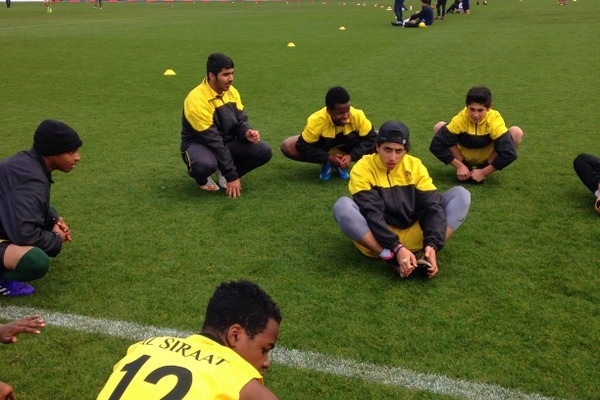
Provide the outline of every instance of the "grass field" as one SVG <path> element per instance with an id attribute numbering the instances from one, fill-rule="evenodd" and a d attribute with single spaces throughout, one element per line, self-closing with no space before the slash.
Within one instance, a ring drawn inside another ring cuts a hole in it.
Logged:
<path id="1" fill-rule="evenodd" d="M 53 261 L 50 274 L 35 283 L 36 295 L 24 298 L 0 298 L 0 319 L 37 309 L 51 322 L 40 337 L 21 337 L 19 345 L 0 347 L 0 380 L 13 384 L 19 400 L 94 399 L 114 365 L 137 336 L 122 327 L 125 321 L 150 334 L 151 326 L 191 333 L 200 329 L 205 304 L 218 282 L 246 277 L 262 285 L 280 305 L 284 316 L 280 341 L 265 383 L 282 399 L 548 399 L 600 399 L 600 336 L 598 280 L 600 219 L 592 209 L 593 197 L 575 177 L 571 161 L 580 152 L 600 153 L 596 123 L 599 118 L 600 0 L 578 0 L 560 8 L 554 0 L 488 0 L 488 6 L 473 5 L 471 15 L 452 15 L 426 29 L 392 28 L 389 3 L 298 2 L 106 3 L 101 11 L 86 3 L 57 3 L 48 15 L 42 3 L 16 3 L 0 9 L 0 159 L 31 146 L 34 129 L 44 118 L 62 119 L 77 129 L 84 141 L 81 164 L 70 174 L 55 173 L 52 199 L 74 231 L 74 241 Z M 334 201 L 348 192 L 346 183 L 336 178 L 326 184 L 317 180 L 319 166 L 292 162 L 278 152 L 280 141 L 302 129 L 308 115 L 323 106 L 325 91 L 336 84 L 348 88 L 354 106 L 363 109 L 377 127 L 390 118 L 403 120 L 411 129 L 412 154 L 422 158 L 441 191 L 456 184 L 452 169 L 441 164 L 427 151 L 434 123 L 450 118 L 463 107 L 466 90 L 481 83 L 492 88 L 494 103 L 509 125 L 520 125 L 526 133 L 516 162 L 481 185 L 469 185 L 473 206 L 465 223 L 439 255 L 440 274 L 433 280 L 399 280 L 380 262 L 363 258 L 337 227 L 331 214 Z M 236 63 L 236 84 L 253 125 L 274 149 L 272 162 L 243 178 L 243 197 L 232 201 L 221 193 L 202 193 L 186 175 L 178 150 L 182 99 L 204 77 L 206 55 L 218 51 L 230 55 Z M 171 68 L 176 76 L 162 75 Z"/>

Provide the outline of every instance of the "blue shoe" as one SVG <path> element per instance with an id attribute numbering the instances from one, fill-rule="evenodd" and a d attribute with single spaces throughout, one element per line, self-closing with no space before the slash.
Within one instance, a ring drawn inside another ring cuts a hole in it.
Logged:
<path id="1" fill-rule="evenodd" d="M 35 290 L 33 286 L 23 282 L 13 281 L 2 279 L 0 279 L 0 295 L 9 297 L 22 296 L 26 296 L 34 293 Z"/>
<path id="2" fill-rule="evenodd" d="M 324 164 L 323 164 L 321 172 L 319 176 L 320 179 L 324 181 L 326 181 L 330 180 L 331 176 L 331 172 L 332 168 L 331 164 L 328 162 Z"/>
<path id="3" fill-rule="evenodd" d="M 347 180 L 351 179 L 350 178 L 349 172 L 348 169 L 338 168 L 339 177 L 342 179 Z"/>

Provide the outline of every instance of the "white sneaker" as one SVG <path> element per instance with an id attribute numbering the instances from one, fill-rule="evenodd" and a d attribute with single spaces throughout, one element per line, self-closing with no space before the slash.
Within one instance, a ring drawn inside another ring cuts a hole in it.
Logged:
<path id="1" fill-rule="evenodd" d="M 222 175 L 221 171 L 217 169 L 216 174 L 218 180 L 218 184 L 221 188 L 226 189 L 227 189 L 227 182 L 226 178 Z"/>
<path id="2" fill-rule="evenodd" d="M 207 191 L 217 191 L 219 190 L 219 186 L 215 183 L 213 179 L 209 176 L 207 179 L 207 182 L 203 185 L 199 186 L 200 188 L 201 189 Z"/>

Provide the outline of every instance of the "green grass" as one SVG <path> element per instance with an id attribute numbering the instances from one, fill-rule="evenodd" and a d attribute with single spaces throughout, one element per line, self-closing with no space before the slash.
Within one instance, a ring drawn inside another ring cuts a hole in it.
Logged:
<path id="1" fill-rule="evenodd" d="M 572 171 L 572 159 L 580 152 L 600 153 L 597 134 L 600 1 L 581 0 L 559 8 L 554 0 L 489 0 L 489 6 L 473 6 L 471 15 L 451 15 L 427 29 L 403 29 L 390 26 L 392 13 L 371 1 L 362 5 L 338 2 L 105 3 L 101 12 L 84 3 L 58 3 L 49 16 L 41 3 L 14 3 L 10 9 L 0 7 L 0 154 L 2 158 L 29 147 L 37 124 L 44 118 L 62 119 L 78 129 L 84 141 L 81 164 L 71 174 L 54 173 L 53 200 L 74 231 L 74 240 L 53 263 L 49 275 L 36 283 L 36 296 L 0 300 L 0 306 L 15 305 L 192 331 L 200 329 L 205 303 L 219 281 L 248 277 L 262 285 L 279 303 L 284 315 L 280 346 L 385 366 L 398 367 L 563 399 L 598 399 L 599 302 L 597 269 L 600 220 L 592 208 L 592 198 Z M 491 87 L 495 105 L 509 125 L 519 125 L 526 131 L 517 162 L 479 186 L 468 185 L 473 201 L 468 219 L 439 255 L 440 275 L 432 281 L 395 279 L 382 263 L 362 257 L 338 229 L 332 217 L 332 204 L 348 191 L 343 181 L 318 182 L 318 166 L 293 162 L 280 155 L 279 142 L 302 129 L 308 115 L 323 106 L 325 91 L 338 84 L 349 89 L 354 106 L 364 110 L 377 127 L 389 119 L 402 119 L 411 129 L 412 153 L 423 160 L 441 191 L 456 184 L 452 170 L 440 163 L 427 151 L 434 123 L 452 117 L 464 104 L 465 91 L 479 83 Z M 236 64 L 236 82 L 252 123 L 274 150 L 272 162 L 243 178 L 243 196 L 237 200 L 199 191 L 187 175 L 179 154 L 180 115 L 183 98 L 204 76 L 206 55 L 217 50 L 231 56 Z M 20 345 L 0 347 L 0 379 L 16 387 L 18 399 L 94 399 L 112 367 L 132 341 L 50 327 L 40 337 L 22 337 Z M 444 395 L 373 383 L 274 364 L 265 381 L 282 399 L 450 399 Z M 162 76 L 169 67 L 177 76 Z"/>

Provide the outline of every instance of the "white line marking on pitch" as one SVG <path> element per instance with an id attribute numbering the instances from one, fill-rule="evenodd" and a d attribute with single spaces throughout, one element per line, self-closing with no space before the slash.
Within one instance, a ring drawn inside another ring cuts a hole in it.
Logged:
<path id="1" fill-rule="evenodd" d="M 530 394 L 485 383 L 474 383 L 451 378 L 441 375 L 416 372 L 408 369 L 359 362 L 312 352 L 282 348 L 278 346 L 272 353 L 272 362 L 292 367 L 320 372 L 387 385 L 425 391 L 472 400 L 558 400 L 558 399 L 535 394 Z M 40 314 L 48 325 L 84 332 L 93 333 L 137 341 L 153 336 L 165 336 L 186 337 L 193 333 L 158 327 L 141 325 L 124 321 L 101 319 L 25 307 L 8 306 L 0 308 L 0 319 L 12 320 L 33 314 Z M 122 355 L 116 355 L 115 361 Z"/>

